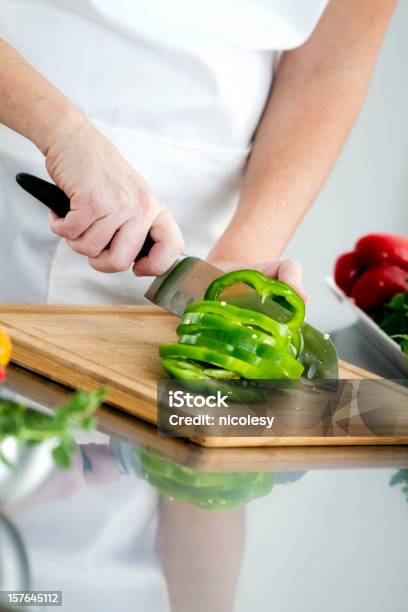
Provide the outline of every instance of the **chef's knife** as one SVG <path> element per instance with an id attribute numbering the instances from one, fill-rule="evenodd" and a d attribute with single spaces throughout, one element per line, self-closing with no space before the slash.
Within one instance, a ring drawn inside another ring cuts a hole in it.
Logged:
<path id="1" fill-rule="evenodd" d="M 144 296 L 153 303 L 178 316 L 182 315 L 186 306 L 191 302 L 202 299 L 209 284 L 224 273 L 197 257 L 182 255 L 165 274 L 155 278 Z M 311 379 L 323 379 L 336 380 L 338 376 L 338 356 L 334 345 L 327 335 L 306 323 L 302 327 L 304 346 L 300 357 L 305 367 L 305 375 Z M 66 194 L 55 185 L 32 175 L 21 173 L 16 176 L 18 184 L 62 218 L 70 211 L 70 202 Z M 232 304 L 257 310 L 266 314 L 281 322 L 286 322 L 291 314 L 282 306 L 272 300 L 262 301 L 256 292 L 245 285 L 241 284 L 226 289 L 220 298 Z M 154 243 L 149 234 L 137 258 L 147 255 Z"/>
<path id="2" fill-rule="evenodd" d="M 174 314 L 181 316 L 186 306 L 194 301 L 203 299 L 204 293 L 211 282 L 224 273 L 199 258 L 190 256 L 181 256 L 165 274 L 156 277 L 145 294 L 148 300 Z M 328 334 L 324 334 L 307 323 L 302 326 L 303 346 L 300 358 L 305 367 L 304 375 L 311 379 L 323 379 L 333 381 L 338 379 L 339 372 L 337 351 Z M 281 322 L 287 322 L 291 315 L 283 306 L 272 300 L 262 300 L 258 294 L 252 289 L 243 284 L 227 287 L 218 298 L 234 305 L 259 311 Z"/>

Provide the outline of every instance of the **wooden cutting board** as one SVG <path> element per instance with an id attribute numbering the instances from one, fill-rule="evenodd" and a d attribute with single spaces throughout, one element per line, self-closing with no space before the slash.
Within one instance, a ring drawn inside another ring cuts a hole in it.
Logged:
<path id="1" fill-rule="evenodd" d="M 98 410 L 97 429 L 108 436 L 115 445 L 120 441 L 140 450 L 153 453 L 164 459 L 201 472 L 237 472 L 335 470 L 408 468 L 408 445 L 394 445 L 372 446 L 365 445 L 349 446 L 269 446 L 225 448 L 203 448 L 183 438 L 157 436 L 156 426 L 136 418 L 129 414 L 105 404 Z M 7 390 L 52 410 L 56 406 L 67 402 L 72 393 L 70 389 L 12 363 L 8 368 L 6 386 Z"/>
<path id="2" fill-rule="evenodd" d="M 73 388 L 92 390 L 105 386 L 109 387 L 108 403 L 155 425 L 157 419 L 156 398 L 158 379 L 167 377 L 161 368 L 157 345 L 175 340 L 175 330 L 178 319 L 158 308 L 147 306 L 102 306 L 20 305 L 6 304 L 0 306 L 0 323 L 11 336 L 13 343 L 13 362 L 53 380 Z M 317 436 L 309 437 L 209 437 L 191 438 L 203 446 L 281 446 L 367 444 L 408 444 L 408 436 L 381 436 L 363 435 L 359 437 L 338 436 L 329 438 Z M 340 378 L 378 378 L 370 373 L 345 362 L 340 362 Z"/>

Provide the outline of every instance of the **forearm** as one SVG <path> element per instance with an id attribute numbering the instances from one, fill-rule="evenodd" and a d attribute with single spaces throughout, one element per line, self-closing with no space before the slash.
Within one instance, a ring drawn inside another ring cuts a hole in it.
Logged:
<path id="1" fill-rule="evenodd" d="M 218 262 L 227 261 L 236 262 L 266 261 L 280 257 L 287 243 L 324 183 L 343 145 L 364 100 L 383 35 L 394 5 L 394 0 L 380 0 L 374 4 L 371 0 L 332 0 L 313 35 L 306 44 L 296 50 L 284 53 L 277 72 L 273 88 L 255 137 L 253 149 L 245 173 L 240 201 L 231 223 L 210 254 L 210 259 Z"/>
<path id="2" fill-rule="evenodd" d="M 81 122 L 84 118 L 63 95 L 54 87 L 20 55 L 17 51 L 6 42 L 0 38 L 0 122 L 23 135 L 30 140 L 46 155 L 55 134 Z"/>
<path id="3" fill-rule="evenodd" d="M 122 272 L 132 267 L 136 275 L 158 275 L 166 272 L 184 247 L 180 230 L 167 209 L 153 194 L 140 175 L 122 156 L 113 144 L 49 82 L 20 56 L 16 50 L 0 39 L 0 121 L 32 141 L 44 153 L 48 174 L 70 199 L 70 212 L 63 218 L 52 217 L 51 230 L 66 241 L 74 251 L 89 258 L 90 265 L 99 272 Z M 155 243 L 147 257 L 137 257 L 150 230 Z"/>
<path id="4" fill-rule="evenodd" d="M 173 612 L 231 612 L 234 608 L 234 602 L 244 550 L 246 515 L 244 506 L 228 511 L 215 511 L 207 512 L 188 503 L 177 500 L 169 501 L 163 495 L 161 499 L 158 541 L 158 551 L 167 583 L 171 608 Z"/>

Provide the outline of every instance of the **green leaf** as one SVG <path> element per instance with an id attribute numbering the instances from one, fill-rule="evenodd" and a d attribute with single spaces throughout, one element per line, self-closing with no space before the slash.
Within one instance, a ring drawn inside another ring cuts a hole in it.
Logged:
<path id="1" fill-rule="evenodd" d="M 393 297 L 383 308 L 377 317 L 378 323 L 381 329 L 400 344 L 402 352 L 408 356 L 408 291 L 394 295 Z"/>
<path id="2" fill-rule="evenodd" d="M 382 314 L 382 320 L 380 320 L 380 325 L 385 331 L 393 333 L 408 333 L 408 292 L 395 294 L 391 300 L 384 306 Z"/>
<path id="3" fill-rule="evenodd" d="M 81 420 L 80 425 L 83 430 L 87 431 L 91 431 L 95 428 L 96 422 L 95 418 L 92 416 L 86 416 Z"/>
<path id="4" fill-rule="evenodd" d="M 70 457 L 77 447 L 73 435 L 75 429 L 82 429 L 88 432 L 95 427 L 95 420 L 93 415 L 108 391 L 101 389 L 91 393 L 81 391 L 74 393 L 67 403 L 57 408 L 51 416 L 12 402 L 0 399 L 0 442 L 9 436 L 15 437 L 22 448 L 34 445 L 51 438 L 57 440 L 57 444 L 52 453 L 55 461 L 59 467 L 68 467 L 70 463 Z M 0 461 L 4 464 L 10 464 L 0 451 Z"/>
<path id="5" fill-rule="evenodd" d="M 401 469 L 393 475 L 390 481 L 390 486 L 402 485 L 401 486 L 401 490 L 405 495 L 408 502 L 408 469 Z"/>
<path id="6" fill-rule="evenodd" d="M 70 467 L 71 463 L 71 458 L 70 453 L 66 450 L 62 444 L 53 449 L 52 454 L 55 461 L 58 467 L 62 468 L 66 468 Z"/>
<path id="7" fill-rule="evenodd" d="M 397 340 L 400 345 L 402 351 L 408 358 L 408 334 L 397 334 L 390 337 Z"/>

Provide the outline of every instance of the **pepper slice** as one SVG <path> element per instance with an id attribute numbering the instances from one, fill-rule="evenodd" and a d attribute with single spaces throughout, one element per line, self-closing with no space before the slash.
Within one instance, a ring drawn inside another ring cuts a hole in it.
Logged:
<path id="1" fill-rule="evenodd" d="M 180 324 L 176 330 L 177 334 L 189 333 L 188 330 L 204 327 L 208 329 L 213 329 L 226 335 L 245 338 L 252 340 L 257 344 L 261 343 L 286 349 L 290 344 L 290 332 L 284 324 L 278 324 L 284 329 L 279 329 L 277 335 L 272 335 L 259 329 L 259 324 L 254 324 L 254 318 L 251 317 L 252 325 L 246 325 L 236 320 L 234 312 L 229 305 L 222 307 L 222 316 L 210 311 L 217 311 L 217 308 L 208 308 L 204 301 L 202 311 L 196 312 L 187 312 L 183 317 Z"/>
<path id="2" fill-rule="evenodd" d="M 229 370 L 207 367 L 184 359 L 164 358 L 162 364 L 165 370 L 172 376 L 177 379 L 184 380 L 195 380 L 212 379 L 216 380 L 221 379 L 239 379 L 239 375 Z"/>
<path id="3" fill-rule="evenodd" d="M 305 315 L 305 306 L 303 300 L 292 288 L 278 280 L 265 277 L 262 273 L 252 270 L 240 270 L 228 273 L 219 278 L 215 279 L 210 285 L 207 290 L 204 297 L 205 300 L 217 300 L 223 290 L 232 285 L 239 283 L 243 283 L 252 288 L 264 299 L 277 297 L 282 298 L 288 303 L 292 310 L 292 317 L 287 323 L 288 328 L 298 330 L 303 323 Z"/>
<path id="4" fill-rule="evenodd" d="M 290 330 L 287 324 L 276 321 L 261 313 L 222 302 L 212 301 L 208 300 L 206 301 L 198 301 L 188 306 L 185 311 L 183 318 L 182 323 L 195 323 L 199 324 L 204 312 L 205 313 L 218 315 L 231 322 L 242 325 L 254 331 L 260 330 L 267 333 L 268 335 L 272 335 L 276 342 L 283 341 L 282 346 L 287 347 L 289 342 L 292 342 L 296 349 L 297 354 L 300 352 L 302 344 L 302 338 L 298 330 Z M 224 321 L 219 327 L 224 327 Z"/>
<path id="5" fill-rule="evenodd" d="M 299 380 L 304 368 L 296 358 L 301 349 L 302 339 L 300 328 L 303 324 L 305 308 L 303 301 L 294 290 L 283 283 L 266 277 L 257 271 L 245 270 L 227 274 L 210 285 L 203 300 L 187 306 L 177 330 L 179 343 L 161 345 L 160 350 L 164 369 L 171 375 L 196 390 L 212 389 L 222 384 L 229 384 L 231 388 L 241 383 L 255 389 L 257 398 L 265 391 L 266 380 Z M 237 283 L 244 283 L 256 290 L 262 300 L 269 298 L 286 302 L 289 321 L 281 322 L 260 312 L 217 300 L 223 290 Z M 247 383 L 247 381 L 263 381 Z"/>
<path id="6" fill-rule="evenodd" d="M 242 346 L 238 339 L 231 337 L 229 342 L 223 341 L 207 333 L 207 330 L 203 329 L 196 333 L 181 335 L 178 341 L 183 345 L 202 346 L 219 352 L 225 355 L 230 355 L 253 365 L 258 365 L 264 363 L 261 367 L 268 369 L 276 376 L 279 368 L 279 377 L 290 378 L 296 378 L 302 374 L 303 366 L 297 360 L 288 353 L 279 351 L 272 347 L 260 344 L 254 347 Z"/>
<path id="7" fill-rule="evenodd" d="M 182 382 L 183 386 L 195 392 L 220 393 L 229 396 L 230 401 L 242 403 L 253 403 L 265 400 L 265 392 L 258 387 L 252 386 L 245 381 L 241 381 L 240 376 L 234 372 L 214 367 L 208 367 L 201 364 L 183 359 L 165 358 L 161 360 L 163 367 L 168 374 L 174 378 Z M 231 383 L 227 382 L 231 379 Z"/>
<path id="8" fill-rule="evenodd" d="M 269 493 L 273 486 L 273 478 L 261 481 L 253 486 L 232 487 L 207 486 L 202 488 L 184 484 L 158 475 L 154 473 L 150 473 L 146 470 L 144 475 L 148 480 L 150 484 L 158 489 L 160 493 L 172 499 L 179 499 L 195 505 L 207 510 L 223 510 L 227 511 L 246 503 L 257 497 L 261 497 Z M 255 474 L 254 480 L 258 480 Z"/>
<path id="9" fill-rule="evenodd" d="M 216 350 L 202 346 L 193 346 L 176 343 L 172 344 L 161 345 L 159 349 L 160 356 L 163 358 L 190 359 L 204 363 L 209 363 L 226 370 L 231 370 L 240 374 L 243 378 L 252 379 L 267 379 L 280 378 L 282 373 L 281 369 L 273 364 L 269 364 L 266 360 L 259 358 L 256 364 L 247 362 L 239 358 L 220 353 Z"/>
<path id="10" fill-rule="evenodd" d="M 197 301 L 187 307 L 183 316 L 183 321 L 191 313 L 203 313 L 216 314 L 232 321 L 243 325 L 256 327 L 273 335 L 274 337 L 286 339 L 290 338 L 290 333 L 286 324 L 280 323 L 261 313 L 222 302 L 209 300 Z M 195 322 L 194 317 L 190 317 L 188 322 Z"/>
<path id="11" fill-rule="evenodd" d="M 199 324 L 186 324 L 182 322 L 176 330 L 181 342 L 183 336 L 193 335 L 201 333 L 211 338 L 234 345 L 260 356 L 266 355 L 270 352 L 272 356 L 277 352 L 283 352 L 287 353 L 293 357 L 296 357 L 296 348 L 291 344 L 285 346 L 275 342 L 274 338 L 258 332 L 253 329 L 248 329 L 242 326 L 226 325 L 226 321 L 210 315 L 203 315 Z"/>
<path id="12" fill-rule="evenodd" d="M 274 482 L 273 474 L 268 472 L 249 472 L 245 473 L 229 472 L 203 472 L 174 463 L 148 452 L 141 452 L 139 458 L 143 476 L 164 495 L 172 499 L 180 499 L 209 510 L 226 510 L 267 494 L 273 488 Z"/>

